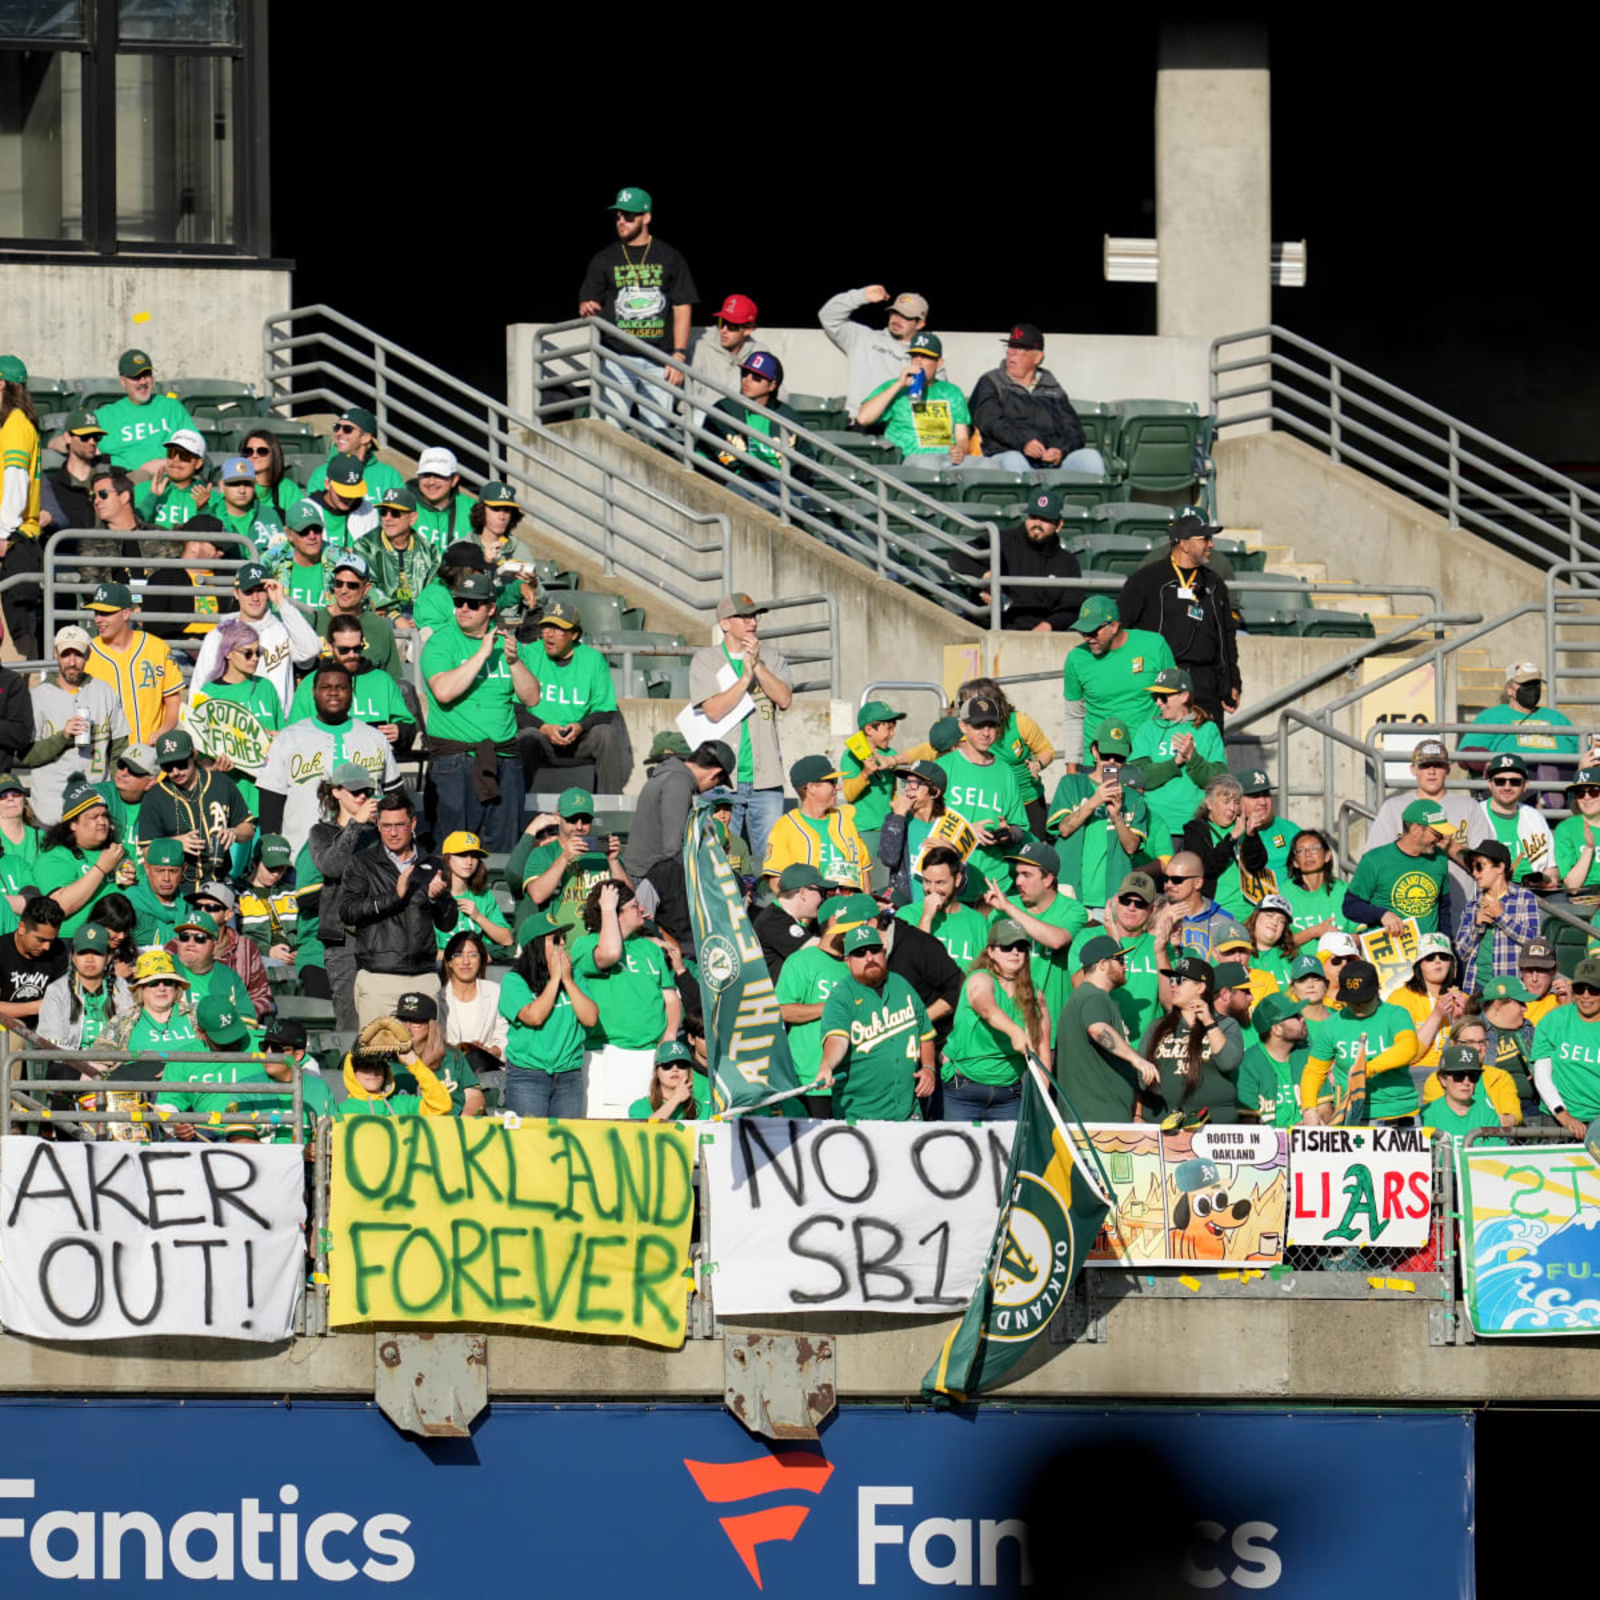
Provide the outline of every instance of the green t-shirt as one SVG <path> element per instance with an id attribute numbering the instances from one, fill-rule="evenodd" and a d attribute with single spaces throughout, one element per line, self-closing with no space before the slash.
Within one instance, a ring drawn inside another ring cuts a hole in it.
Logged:
<path id="1" fill-rule="evenodd" d="M 435 508 L 427 503 L 419 493 L 417 497 L 417 517 L 414 525 L 415 533 L 441 553 L 452 543 L 466 541 L 478 543 L 478 536 L 472 532 L 470 518 L 475 499 L 459 489 L 442 507 Z"/>
<path id="2" fill-rule="evenodd" d="M 1204 761 L 1226 765 L 1226 755 L 1220 731 L 1215 723 L 1172 722 L 1154 715 L 1133 732 L 1129 764 L 1165 762 L 1171 759 L 1173 741 L 1183 733 L 1194 737 L 1194 756 Z M 1203 790 L 1190 779 L 1187 766 L 1171 781 L 1144 792 L 1151 813 L 1176 840 L 1184 827 L 1194 817 L 1203 797 Z"/>
<path id="3" fill-rule="evenodd" d="M 965 973 L 987 945 L 988 921 L 984 914 L 970 906 L 956 904 L 936 912 L 932 918 L 928 930 L 943 946 L 957 966 Z M 921 906 L 907 906 L 899 909 L 896 914 L 899 919 L 915 926 L 920 924 Z"/>
<path id="4" fill-rule="evenodd" d="M 386 672 L 368 668 L 355 674 L 351 681 L 352 692 L 351 717 L 374 726 L 393 724 L 401 726 L 414 725 L 415 720 L 395 680 Z M 293 722 L 314 716 L 313 679 L 308 675 L 296 688 L 286 721 Z"/>
<path id="5" fill-rule="evenodd" d="M 693 1107 L 680 1107 L 674 1120 L 704 1120 L 710 1118 L 713 1113 L 712 1091 L 707 1077 L 696 1069 L 691 1075 Z M 653 1115 L 648 1094 L 630 1104 L 628 1115 L 632 1120 L 649 1120 Z"/>
<path id="6" fill-rule="evenodd" d="M 1058 1017 L 1071 992 L 1072 955 L 1078 933 L 1087 925 L 1088 915 L 1084 906 L 1068 891 L 1059 886 L 1049 906 L 1043 909 L 1027 908 L 1029 915 L 1054 928 L 1064 928 L 1073 935 L 1073 942 L 1056 951 L 1037 941 L 1033 941 L 1032 975 L 1035 987 L 1041 994 L 1052 1020 Z M 997 912 L 991 921 L 1000 919 L 1005 913 Z"/>
<path id="7" fill-rule="evenodd" d="M 72 849 L 53 847 L 40 852 L 36 862 L 35 885 L 43 895 L 50 895 L 52 891 L 74 883 L 94 867 L 98 852 L 81 855 Z M 87 919 L 94 906 L 109 893 L 120 892 L 114 876 L 103 880 L 98 873 L 91 873 L 99 882 L 99 886 L 83 906 L 64 920 L 60 930 L 61 937 L 70 938 Z"/>
<path id="8" fill-rule="evenodd" d="M 1586 1124 L 1600 1114 L 1600 1020 L 1589 1022 L 1583 1019 L 1574 1004 L 1566 1004 L 1548 1013 L 1535 1030 L 1531 1053 L 1534 1063 L 1550 1058 L 1555 1088 L 1568 1112 Z"/>
<path id="9" fill-rule="evenodd" d="M 1244 1041 L 1238 1024 L 1233 1018 L 1218 1018 L 1218 1026 L 1226 1041 L 1221 1050 L 1213 1053 L 1208 1034 L 1203 1042 L 1198 1082 L 1191 1087 L 1183 1068 L 1187 1059 L 1189 1026 L 1180 1016 L 1176 1027 L 1154 1046 L 1147 1039 L 1143 1053 L 1155 1063 L 1160 1075 L 1156 1084 L 1142 1093 L 1146 1117 L 1156 1121 L 1177 1110 L 1191 1116 L 1203 1110 L 1217 1123 L 1235 1120 L 1238 1107 L 1237 1075 L 1244 1053 Z"/>
<path id="10" fill-rule="evenodd" d="M 143 1010 L 131 1028 L 125 1048 L 130 1052 L 149 1052 L 166 1054 L 194 1052 L 201 1048 L 189 1016 L 180 1010 L 174 1010 L 165 1023 L 159 1022 Z M 253 1008 L 247 1014 L 253 1016 Z"/>
<path id="11" fill-rule="evenodd" d="M 612 967 L 601 969 L 594 960 L 599 934 L 585 933 L 574 938 L 570 948 L 574 971 L 583 990 L 593 998 L 600 1014 L 598 1024 L 588 1037 L 591 1045 L 609 1044 L 628 1049 L 654 1049 L 665 1036 L 667 1017 L 665 993 L 676 990 L 676 981 L 663 951 L 650 939 L 641 935 L 624 939 L 622 959 Z"/>
<path id="12" fill-rule="evenodd" d="M 1122 646 L 1097 659 L 1085 643 L 1067 652 L 1063 670 L 1063 698 L 1069 702 L 1084 702 L 1083 749 L 1065 751 L 1066 760 L 1087 764 L 1089 757 L 1088 747 L 1101 723 L 1114 716 L 1135 732 L 1155 714 L 1155 701 L 1148 688 L 1159 671 L 1176 665 L 1169 645 L 1159 633 L 1129 628 Z"/>
<path id="13" fill-rule="evenodd" d="M 780 1004 L 825 1004 L 838 983 L 850 980 L 846 963 L 813 945 L 796 950 L 783 964 L 775 989 L 775 999 Z M 814 1081 L 820 1068 L 822 1049 L 822 1022 L 819 1018 L 812 1022 L 786 1025 L 791 1056 L 799 1082 L 803 1085 Z"/>
<path id="14" fill-rule="evenodd" d="M 510 926 L 493 891 L 487 888 L 482 891 L 469 891 L 455 896 L 456 900 L 467 899 L 495 926 L 509 930 Z M 482 932 L 473 921 L 462 912 L 454 926 L 447 931 L 435 930 L 437 947 L 441 952 L 458 933 L 471 930 Z"/>
<path id="15" fill-rule="evenodd" d="M 958 748 L 941 755 L 936 763 L 947 773 L 946 807 L 975 825 L 998 826 L 1005 823 L 1024 833 L 1028 828 L 1025 804 L 1012 767 L 997 758 L 986 766 L 970 761 Z M 1002 852 L 979 844 L 968 858 L 969 865 L 1008 891 L 1012 883 L 1011 869 Z"/>
<path id="16" fill-rule="evenodd" d="M 557 892 L 551 899 L 536 906 L 522 888 L 525 883 L 542 875 L 561 854 L 559 840 L 552 840 L 536 847 L 531 844 L 531 836 L 525 834 L 507 862 L 506 881 L 521 898 L 516 912 L 518 924 L 528 909 L 547 909 L 552 919 L 570 928 L 581 928 L 583 903 L 592 887 L 611 878 L 609 859 L 604 853 L 592 851 L 580 856 L 565 869 Z"/>
<path id="17" fill-rule="evenodd" d="M 1451 1136 L 1462 1136 L 1476 1129 L 1500 1128 L 1500 1118 L 1484 1094 L 1481 1079 L 1465 1114 L 1455 1111 L 1442 1096 L 1429 1103 L 1423 1110 L 1421 1120 L 1423 1126 Z"/>
<path id="18" fill-rule="evenodd" d="M 170 436 L 177 431 L 194 428 L 194 422 L 184 406 L 174 397 L 157 393 L 142 407 L 127 397 L 98 408 L 96 414 L 99 425 L 107 431 L 101 447 L 119 470 L 126 473 L 163 456 Z"/>
<path id="19" fill-rule="evenodd" d="M 188 998 L 193 1006 L 198 1007 L 202 1000 L 214 995 L 223 998 L 245 1019 L 254 1019 L 256 1014 L 255 1005 L 244 982 L 234 971 L 216 959 L 207 973 L 200 974 L 187 967 L 180 958 L 175 958 L 179 974 L 189 980 Z"/>
<path id="20" fill-rule="evenodd" d="M 176 1111 L 206 1115 L 231 1111 L 262 1113 L 261 1120 L 270 1125 L 270 1113 L 274 1110 L 284 1113 L 291 1112 L 292 1100 L 284 1096 L 229 1093 L 229 1086 L 272 1082 L 261 1062 L 238 1062 L 195 1061 L 168 1063 L 161 1073 L 162 1084 L 174 1086 L 162 1089 L 155 1104 Z M 215 1092 L 179 1089 L 177 1085 L 217 1085 Z M 248 1048 L 257 1048 L 253 1038 Z M 241 1132 L 236 1126 L 226 1132 Z"/>
<path id="21" fill-rule="evenodd" d="M 152 491 L 151 485 L 147 482 L 136 486 L 134 502 L 136 512 L 146 522 L 158 528 L 179 529 L 193 517 L 201 514 L 201 508 L 196 503 L 192 492 L 193 484 L 167 486 L 158 494 Z M 219 493 L 214 490 L 205 509 L 211 515 L 211 502 L 220 499 Z"/>
<path id="22" fill-rule="evenodd" d="M 739 726 L 739 738 L 736 760 L 736 769 L 733 775 L 736 784 L 754 783 L 754 761 L 751 731 L 751 723 L 756 712 L 741 718 Z M 745 662 L 742 656 L 736 656 L 724 642 L 721 646 L 725 661 L 737 678 L 743 678 Z M 751 695 L 758 698 L 758 683 L 752 678 Z"/>
<path id="23" fill-rule="evenodd" d="M 1276 817 L 1258 835 L 1267 852 L 1267 866 L 1280 886 L 1288 881 L 1288 862 L 1294 840 L 1301 830 L 1293 823 Z M 1254 904 L 1244 896 L 1237 860 L 1218 879 L 1214 898 L 1236 921 L 1245 922 L 1254 909 Z"/>
<path id="24" fill-rule="evenodd" d="M 881 830 L 891 807 L 896 783 L 893 768 L 873 773 L 853 805 L 855 827 L 863 833 Z M 865 763 L 847 748 L 840 760 L 840 769 L 846 778 L 856 778 L 862 771 Z M 881 758 L 891 757 L 895 752 L 891 748 L 873 752 Z"/>
<path id="25" fill-rule="evenodd" d="M 1043 798 L 1043 787 L 1028 764 L 1033 755 L 1032 749 L 1019 733 L 1016 714 L 1013 710 L 992 749 L 995 758 L 1010 767 L 1025 805 Z"/>
<path id="26" fill-rule="evenodd" d="M 437 1079 L 451 1096 L 452 1114 L 460 1116 L 464 1109 L 467 1090 L 478 1087 L 479 1081 L 465 1054 L 455 1046 L 447 1044 L 435 1072 Z M 421 1097 L 420 1087 L 414 1074 L 398 1065 L 394 1072 L 394 1081 L 398 1093 L 416 1096 L 419 1105 Z"/>
<path id="27" fill-rule="evenodd" d="M 934 1029 L 919 998 L 904 978 L 891 971 L 880 991 L 861 984 L 847 974 L 833 989 L 824 1004 L 821 1027 L 823 1041 L 840 1034 L 848 1045 L 843 1059 L 835 1071 L 833 1101 L 836 1115 L 844 1119 L 910 1121 L 920 1117 L 913 1078 L 920 1065 L 922 1042 L 934 1039 Z"/>
<path id="28" fill-rule="evenodd" d="M 314 610 L 327 608 L 329 599 L 328 586 L 332 577 L 332 569 L 324 559 L 310 565 L 301 565 L 292 560 L 279 567 L 278 574 L 290 598 Z"/>
<path id="29" fill-rule="evenodd" d="M 1537 757 L 1557 754 L 1576 755 L 1580 751 L 1577 736 L 1560 734 L 1553 730 L 1572 727 L 1571 718 L 1553 707 L 1541 706 L 1530 712 L 1515 704 L 1499 704 L 1488 708 L 1473 719 L 1473 731 L 1460 741 L 1462 756 L 1482 750 L 1519 753 L 1532 764 Z M 1504 728 L 1506 732 L 1483 736 L 1477 730 L 1485 727 Z"/>
<path id="30" fill-rule="evenodd" d="M 471 659 L 482 647 L 482 641 L 468 638 L 458 626 L 434 631 L 423 648 L 421 665 L 426 697 L 426 724 L 430 737 L 468 743 L 492 740 L 500 754 L 515 755 L 517 731 L 515 709 L 519 702 L 503 649 L 496 642 L 479 668 L 466 693 L 444 705 L 437 701 L 431 686 L 431 679 Z"/>
<path id="31" fill-rule="evenodd" d="M 1336 930 L 1354 933 L 1361 926 L 1344 915 L 1343 906 L 1346 885 L 1340 881 L 1330 881 L 1313 890 L 1295 885 L 1286 872 L 1280 875 L 1278 892 L 1288 901 L 1292 909 L 1291 928 L 1295 933 L 1304 932 L 1331 919 Z"/>
<path id="32" fill-rule="evenodd" d="M 580 722 L 590 713 L 613 712 L 618 708 L 613 684 L 605 657 L 593 647 L 579 643 L 565 663 L 552 662 L 541 642 L 519 646 L 519 658 L 541 685 L 541 700 L 531 713 L 539 724 L 557 726 Z"/>
<path id="33" fill-rule="evenodd" d="M 1262 1125 L 1286 1128 L 1294 1125 L 1301 1119 L 1300 1086 L 1304 1066 L 1310 1051 L 1305 1044 L 1295 1048 L 1287 1062 L 1278 1062 L 1263 1045 L 1257 1044 L 1246 1051 L 1239 1068 L 1237 1083 L 1237 1105 L 1239 1112 L 1256 1116 Z"/>
<path id="34" fill-rule="evenodd" d="M 1389 844 L 1367 851 L 1359 861 L 1349 890 L 1358 898 L 1403 917 L 1415 917 L 1420 934 L 1437 931 L 1439 901 L 1444 892 L 1448 868 L 1443 852 L 1428 856 L 1410 856 L 1396 844 Z"/>
<path id="35" fill-rule="evenodd" d="M 275 509 L 258 503 L 243 511 L 235 511 L 228 508 L 220 492 L 214 492 L 206 510 L 218 517 L 227 531 L 238 539 L 248 540 L 258 553 L 264 553 L 273 541 L 285 536 L 284 524 Z M 238 548 L 237 544 L 224 548 L 224 555 L 234 553 Z"/>
<path id="36" fill-rule="evenodd" d="M 1142 1040 L 1159 1013 L 1159 975 L 1155 963 L 1155 950 L 1152 936 L 1146 931 L 1131 937 L 1122 936 L 1121 945 L 1125 952 L 1126 982 L 1111 992 L 1111 999 L 1124 1024 L 1125 1035 L 1131 1040 Z M 1081 952 L 1086 940 L 1075 940 L 1071 948 L 1070 971 L 1075 974 L 1082 969 Z"/>
<path id="37" fill-rule="evenodd" d="M 555 1074 L 578 1070 L 582 1067 L 585 1044 L 584 1030 L 578 1020 L 569 995 L 564 985 L 559 991 L 550 1014 L 542 1025 L 531 1026 L 517 1020 L 517 1014 L 536 997 L 519 972 L 512 971 L 502 980 L 499 1013 L 510 1024 L 505 1056 L 510 1065 Z"/>
<path id="38" fill-rule="evenodd" d="M 1124 1123 L 1132 1119 L 1138 1092 L 1138 1075 L 1130 1064 L 1106 1052 L 1088 1036 L 1090 1027 L 1103 1021 L 1126 1039 L 1126 1024 L 1112 996 L 1095 985 L 1084 981 L 1073 992 L 1057 1023 L 1054 1045 L 1054 1070 L 1060 1089 L 1081 1121 Z"/>
<path id="39" fill-rule="evenodd" d="M 947 455 L 955 442 L 954 430 L 957 425 L 970 427 L 971 418 L 965 397 L 958 386 L 943 380 L 935 380 L 927 385 L 922 400 L 913 401 L 908 392 L 901 391 L 882 414 L 881 421 L 885 437 L 908 458 L 920 452 L 939 452 Z M 865 398 L 872 399 L 899 380 L 889 380 L 869 393 Z"/>
<path id="40" fill-rule="evenodd" d="M 958 1074 L 976 1083 L 993 1086 L 1012 1086 L 1020 1081 L 1025 1062 L 1012 1040 L 995 1028 L 971 1006 L 968 996 L 969 977 L 962 990 L 945 1047 L 942 1075 L 947 1082 Z M 992 981 L 994 1000 L 1001 1012 L 1026 1031 L 1020 1006 L 999 981 Z"/>
<path id="41" fill-rule="evenodd" d="M 1359 1052 L 1363 1035 L 1366 1039 L 1369 1068 L 1366 1091 L 1368 1117 L 1375 1122 L 1413 1114 L 1419 1109 L 1418 1090 L 1406 1066 L 1374 1074 L 1370 1070 L 1371 1061 L 1390 1048 L 1402 1033 L 1415 1033 L 1415 1023 L 1405 1009 L 1383 1001 L 1370 1016 L 1361 1019 L 1344 1010 L 1332 1012 L 1326 1020 L 1310 1022 L 1308 1033 L 1309 1058 L 1331 1063 L 1330 1074 L 1339 1092 L 1346 1090 L 1349 1069 Z"/>
<path id="42" fill-rule="evenodd" d="M 1553 839 L 1556 869 L 1563 879 L 1574 868 L 1585 845 L 1584 819 L 1576 814 L 1562 821 L 1555 829 Z M 1587 892 L 1600 887 L 1600 823 L 1590 823 L 1591 830 L 1596 834 L 1596 849 L 1590 859 L 1587 874 L 1579 888 L 1581 892 Z"/>

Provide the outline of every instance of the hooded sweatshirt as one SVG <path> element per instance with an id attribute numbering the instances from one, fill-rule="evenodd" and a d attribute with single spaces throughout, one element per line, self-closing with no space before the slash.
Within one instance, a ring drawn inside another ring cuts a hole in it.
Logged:
<path id="1" fill-rule="evenodd" d="M 334 1108 L 335 1115 L 363 1115 L 396 1116 L 406 1115 L 445 1116 L 452 1113 L 451 1095 L 432 1070 L 418 1056 L 407 1068 L 415 1078 L 420 1092 L 414 1095 L 396 1092 L 392 1067 L 387 1073 L 385 1085 L 377 1094 L 369 1094 L 356 1080 L 352 1053 L 347 1053 L 342 1067 L 347 1098 Z"/>

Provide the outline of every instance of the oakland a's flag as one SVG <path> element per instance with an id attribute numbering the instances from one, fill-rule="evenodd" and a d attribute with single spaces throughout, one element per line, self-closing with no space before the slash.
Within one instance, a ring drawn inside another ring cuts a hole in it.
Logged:
<path id="1" fill-rule="evenodd" d="M 755 1110 L 787 1098 L 799 1088 L 770 974 L 744 907 L 742 885 L 719 842 L 710 808 L 714 793 L 697 797 L 689 822 L 684 845 L 684 874 L 703 1006 L 708 1072 L 717 1113 Z"/>
<path id="2" fill-rule="evenodd" d="M 1067 1125 L 1055 1109 L 1043 1067 L 1030 1052 L 1007 1178 L 1008 1200 L 1001 1214 L 982 1276 L 958 1328 L 947 1339 L 937 1362 L 922 1381 L 923 1396 L 934 1401 L 963 1399 L 995 1385 L 1028 1352 L 1067 1297 L 1108 1211 L 1109 1183 L 1080 1160 Z M 1084 1151 L 1090 1164 L 1098 1164 L 1085 1136 Z"/>

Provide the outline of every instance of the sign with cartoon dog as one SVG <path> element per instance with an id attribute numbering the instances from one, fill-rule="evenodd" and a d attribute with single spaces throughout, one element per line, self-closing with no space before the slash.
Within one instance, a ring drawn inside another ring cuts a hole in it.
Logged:
<path id="1" fill-rule="evenodd" d="M 1184 1266 L 1199 1269 L 1275 1264 L 1281 1262 L 1285 1235 L 1287 1187 L 1287 1142 L 1285 1130 L 1243 1125 L 1165 1132 L 1151 1124 L 1095 1124 L 1086 1130 L 1114 1190 L 1114 1204 L 1088 1256 L 1087 1266 L 1122 1267 Z"/>

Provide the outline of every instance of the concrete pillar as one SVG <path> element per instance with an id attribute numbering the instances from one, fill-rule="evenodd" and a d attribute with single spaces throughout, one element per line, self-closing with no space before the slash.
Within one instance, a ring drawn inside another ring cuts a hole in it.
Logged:
<path id="1" fill-rule="evenodd" d="M 1270 89 L 1265 25 L 1197 21 L 1165 24 L 1159 41 L 1156 107 L 1156 230 L 1159 250 L 1158 334 L 1211 338 L 1267 324 L 1271 320 Z"/>

